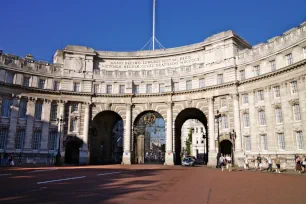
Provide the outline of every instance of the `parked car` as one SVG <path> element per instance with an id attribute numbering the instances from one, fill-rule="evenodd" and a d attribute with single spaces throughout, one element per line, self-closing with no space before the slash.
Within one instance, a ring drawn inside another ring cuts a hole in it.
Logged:
<path id="1" fill-rule="evenodd" d="M 195 160 L 194 159 L 190 157 L 185 157 L 187 158 L 183 159 L 182 164 L 182 166 L 194 166 L 195 164 Z"/>

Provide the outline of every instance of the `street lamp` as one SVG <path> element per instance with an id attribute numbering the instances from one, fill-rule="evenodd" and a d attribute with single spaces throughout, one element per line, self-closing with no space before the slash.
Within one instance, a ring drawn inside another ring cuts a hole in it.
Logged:
<path id="1" fill-rule="evenodd" d="M 207 155 L 208 149 L 208 144 L 206 138 L 207 140 L 207 136 L 203 133 L 202 137 L 204 141 L 203 147 L 204 151 L 203 163 L 206 164 L 208 160 L 208 155 L 207 157 L 208 153 Z"/>
<path id="2" fill-rule="evenodd" d="M 235 145 L 236 133 L 234 129 L 230 132 L 230 138 L 233 144 L 232 151 L 231 149 L 232 153 L 231 151 L 232 155 L 232 161 L 234 157 L 233 156 L 235 149 Z"/>
<path id="3" fill-rule="evenodd" d="M 220 167 L 219 166 L 220 150 L 220 142 L 219 127 L 219 122 L 221 121 L 219 121 L 221 117 L 221 115 L 217 109 L 217 115 L 215 115 L 215 119 L 217 123 L 217 128 L 218 126 L 217 131 L 217 136 L 218 148 L 217 157 L 217 161 L 216 168 Z"/>
<path id="4" fill-rule="evenodd" d="M 58 125 L 60 125 L 59 131 L 58 142 L 59 146 L 58 144 L 58 151 L 56 157 L 56 165 L 60 165 L 61 163 L 61 156 L 60 152 L 61 138 L 62 130 L 62 126 L 64 123 L 63 115 L 61 115 L 59 119 L 58 117 L 56 120 Z"/>

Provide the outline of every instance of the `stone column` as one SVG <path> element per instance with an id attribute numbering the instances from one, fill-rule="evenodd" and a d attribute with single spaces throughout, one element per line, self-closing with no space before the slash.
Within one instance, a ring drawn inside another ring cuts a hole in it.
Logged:
<path id="1" fill-rule="evenodd" d="M 65 103 L 64 101 L 60 101 L 58 105 L 59 112 L 58 117 L 60 120 L 62 117 L 63 121 L 61 124 L 59 121 L 58 126 L 58 131 L 57 146 L 57 150 L 58 152 L 59 144 L 58 142 L 59 140 L 60 137 L 60 152 L 61 156 L 63 156 L 64 152 L 62 151 L 64 150 L 63 147 L 64 128 L 65 114 L 64 116 L 65 112 L 64 113 L 65 109 Z M 62 157 L 60 158 L 63 159 Z"/>
<path id="2" fill-rule="evenodd" d="M 36 99 L 32 98 L 28 98 L 27 109 L 27 121 L 26 128 L 25 139 L 24 148 L 24 152 L 31 152 L 32 150 L 32 142 L 33 128 L 35 117 L 34 119 L 35 109 L 35 105 Z"/>
<path id="3" fill-rule="evenodd" d="M 235 151 L 239 152 L 242 151 L 242 143 L 241 130 L 241 126 L 239 106 L 239 98 L 238 94 L 234 94 L 233 97 L 233 105 L 234 125 L 234 129 L 236 133 L 235 146 Z"/>
<path id="4" fill-rule="evenodd" d="M 208 101 L 208 107 L 209 111 L 208 120 L 208 134 L 209 144 L 208 161 L 208 166 L 216 166 L 217 152 L 216 153 L 215 140 L 215 129 L 214 112 L 214 98 L 209 98 Z"/>
<path id="5" fill-rule="evenodd" d="M 83 146 L 81 151 L 80 152 L 80 156 L 79 163 L 82 164 L 89 164 L 89 157 L 88 142 L 89 138 L 88 137 L 89 128 L 90 108 L 90 103 L 84 103 L 85 109 L 84 116 L 83 114 L 84 120 L 83 137 Z"/>
<path id="6" fill-rule="evenodd" d="M 170 102 L 166 104 L 168 105 L 167 112 L 167 126 L 166 143 L 166 150 L 165 161 L 165 165 L 174 165 L 173 145 L 173 133 L 172 135 L 173 130 L 172 125 L 173 127 L 173 117 L 172 110 L 173 104 L 174 103 Z"/>
<path id="7" fill-rule="evenodd" d="M 48 153 L 48 142 L 49 132 L 50 120 L 51 102 L 50 100 L 45 99 L 42 108 L 42 133 L 41 144 L 41 148 L 40 152 L 43 153 Z"/>
<path id="8" fill-rule="evenodd" d="M 130 165 L 131 163 L 131 153 L 130 149 L 131 145 L 131 141 L 132 131 L 131 133 L 132 127 L 132 104 L 126 104 L 126 117 L 125 128 L 124 145 L 124 150 L 122 160 L 122 164 L 126 165 Z"/>
<path id="9" fill-rule="evenodd" d="M 12 104 L 10 108 L 11 109 L 10 114 L 10 120 L 9 131 L 8 136 L 6 149 L 8 152 L 13 151 L 14 151 L 15 147 L 15 141 L 16 131 L 18 120 L 19 107 L 19 103 L 20 99 L 18 98 L 13 98 Z"/>

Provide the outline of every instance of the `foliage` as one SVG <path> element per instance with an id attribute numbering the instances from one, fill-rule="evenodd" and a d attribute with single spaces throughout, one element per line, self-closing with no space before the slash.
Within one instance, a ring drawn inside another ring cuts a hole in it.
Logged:
<path id="1" fill-rule="evenodd" d="M 192 135 L 193 131 L 191 127 L 189 130 L 189 132 L 188 137 L 185 143 L 186 145 L 186 151 L 187 155 L 191 155 L 191 151 L 192 139 Z"/>

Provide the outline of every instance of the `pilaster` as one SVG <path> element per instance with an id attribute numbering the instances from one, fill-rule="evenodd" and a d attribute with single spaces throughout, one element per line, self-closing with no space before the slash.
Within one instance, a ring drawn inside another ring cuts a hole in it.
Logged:
<path id="1" fill-rule="evenodd" d="M 24 152 L 31 152 L 32 150 L 31 143 L 32 145 L 32 140 L 33 130 L 34 120 L 35 108 L 36 98 L 30 98 L 32 97 L 28 98 L 27 109 L 27 116 L 26 130 L 25 137 Z"/>
<path id="2" fill-rule="evenodd" d="M 131 150 L 130 152 L 131 145 L 131 141 L 132 131 L 131 133 L 132 127 L 132 104 L 128 103 L 130 104 L 126 104 L 126 117 L 125 128 L 124 145 L 124 150 L 122 160 L 122 164 L 126 165 L 130 165 L 131 163 Z"/>
<path id="3" fill-rule="evenodd" d="M 209 111 L 208 118 L 208 133 L 209 145 L 208 162 L 208 166 L 216 166 L 217 158 L 217 154 L 215 144 L 215 130 L 214 113 L 214 98 L 212 97 L 210 98 L 208 98 L 208 113 Z"/>
<path id="4" fill-rule="evenodd" d="M 50 118 L 51 104 L 51 100 L 45 99 L 44 100 L 44 101 L 42 109 L 42 133 L 41 144 L 41 148 L 40 152 L 43 153 L 47 153 L 48 151 L 48 140 L 49 134 Z"/>
<path id="5" fill-rule="evenodd" d="M 83 137 L 83 146 L 81 151 L 80 152 L 80 158 L 79 163 L 82 164 L 89 164 L 89 159 L 88 142 L 88 138 L 89 124 L 90 104 L 89 102 L 85 102 L 84 104 L 85 108 L 84 115 L 84 120 Z"/>
<path id="6" fill-rule="evenodd" d="M 7 145 L 6 147 L 7 151 L 11 151 L 15 149 L 15 139 L 18 120 L 19 106 L 20 98 L 15 98 L 17 97 L 13 98 L 11 107 L 9 108 L 11 109 L 10 114 L 10 121 L 8 137 L 7 141 Z"/>
<path id="7" fill-rule="evenodd" d="M 173 137 L 172 133 L 173 127 L 173 109 L 172 111 L 173 104 L 172 102 L 168 102 L 167 105 L 167 126 L 166 143 L 166 150 L 165 161 L 165 165 L 174 165 L 173 144 Z"/>

